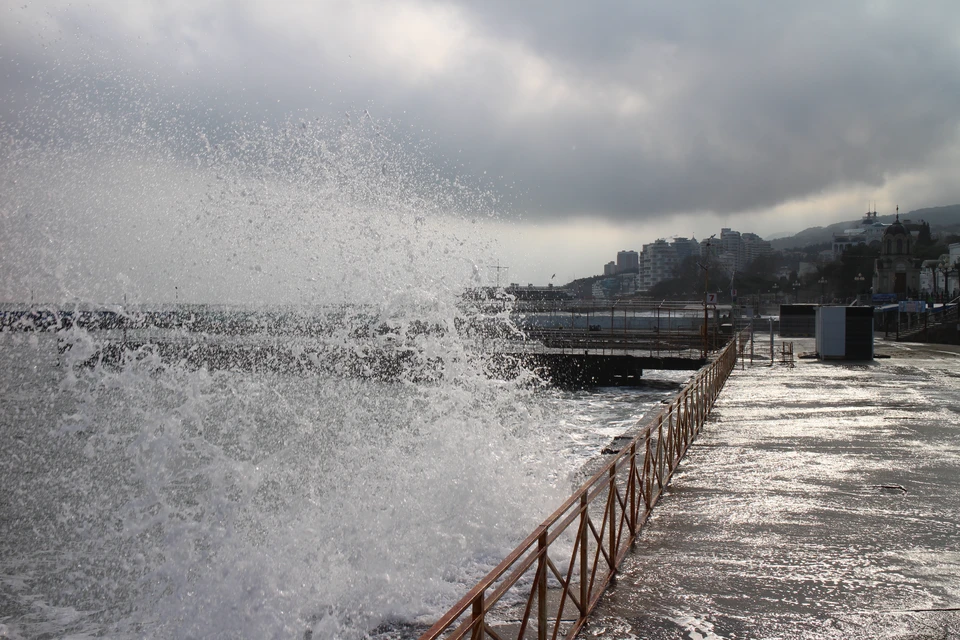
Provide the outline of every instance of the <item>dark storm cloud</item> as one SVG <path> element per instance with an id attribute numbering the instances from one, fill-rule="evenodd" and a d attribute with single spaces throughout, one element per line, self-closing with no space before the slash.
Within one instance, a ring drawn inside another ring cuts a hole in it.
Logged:
<path id="1" fill-rule="evenodd" d="M 340 113 L 345 109 L 365 109 L 430 142 L 433 152 L 460 171 L 486 177 L 507 191 L 506 203 L 529 218 L 584 214 L 630 220 L 666 213 L 755 210 L 859 183 L 881 188 L 888 178 L 909 171 L 924 172 L 937 152 L 956 145 L 960 114 L 959 37 L 960 7 L 952 3 L 739 3 L 495 2 L 378 3 L 279 5 L 205 3 L 177 12 L 160 10 L 154 3 L 133 3 L 129 9 L 58 7 L 49 18 L 28 7 L 20 28 L 7 21 L 2 28 L 5 108 L 29 100 L 33 66 L 49 68 L 52 60 L 83 70 L 148 78 L 159 99 L 175 102 L 188 95 L 194 124 L 241 117 L 283 119 L 295 114 Z M 38 47 L 38 27 L 46 29 L 46 50 Z"/>
<path id="2" fill-rule="evenodd" d="M 925 4 L 917 10 L 900 5 L 749 3 L 654 3 L 622 9 L 617 2 L 592 3 L 565 10 L 553 3 L 499 3 L 466 4 L 491 31 L 507 33 L 585 81 L 609 82 L 653 94 L 648 113 L 616 121 L 599 102 L 595 111 L 553 113 L 555 125 L 541 137 L 536 128 L 516 131 L 520 141 L 511 171 L 534 178 L 553 197 L 547 208 L 598 209 L 626 216 L 642 212 L 703 210 L 734 211 L 765 207 L 851 182 L 882 185 L 884 176 L 919 167 L 944 143 L 955 144 L 960 104 L 956 7 L 948 4 Z"/>

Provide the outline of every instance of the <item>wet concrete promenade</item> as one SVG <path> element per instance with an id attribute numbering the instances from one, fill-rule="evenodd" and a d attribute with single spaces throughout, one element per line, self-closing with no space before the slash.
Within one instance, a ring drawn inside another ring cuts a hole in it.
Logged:
<path id="1" fill-rule="evenodd" d="M 704 429 L 624 564 L 621 575 L 579 636 L 585 638 L 960 638 L 960 348 L 877 342 L 877 354 L 891 356 L 868 363 L 827 363 L 799 359 L 794 367 L 749 365 L 731 376 Z M 812 339 L 794 340 L 796 352 L 814 351 Z"/>

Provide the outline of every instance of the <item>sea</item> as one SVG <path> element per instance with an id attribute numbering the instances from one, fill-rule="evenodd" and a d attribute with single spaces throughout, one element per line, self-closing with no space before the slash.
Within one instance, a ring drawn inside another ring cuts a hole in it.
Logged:
<path id="1" fill-rule="evenodd" d="M 422 336 L 418 347 L 445 361 L 442 378 L 379 380 L 327 371 L 280 371 L 209 367 L 158 355 L 143 341 L 112 362 L 97 358 L 98 349 L 118 336 L 75 328 L 58 332 L 0 332 L 0 509 L 0 638 L 236 638 L 330 638 L 413 637 L 461 597 L 574 490 L 585 464 L 599 456 L 604 446 L 681 387 L 690 372 L 647 372 L 648 381 L 640 387 L 562 390 L 527 379 L 496 380 L 481 373 L 455 338 Z M 244 341 L 277 344 L 277 336 L 247 336 Z"/>

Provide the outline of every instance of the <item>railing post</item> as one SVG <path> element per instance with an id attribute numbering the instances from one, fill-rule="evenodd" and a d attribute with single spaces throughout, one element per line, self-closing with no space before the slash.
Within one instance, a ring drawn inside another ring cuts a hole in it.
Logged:
<path id="1" fill-rule="evenodd" d="M 679 461 L 679 458 L 684 446 L 684 442 L 676 421 L 672 405 L 668 410 L 668 430 L 672 433 L 673 451 L 671 452 L 672 458 L 671 469 L 675 468 Z"/>
<path id="2" fill-rule="evenodd" d="M 630 519 L 629 519 L 631 534 L 631 547 L 634 543 L 637 535 L 637 511 L 636 488 L 636 442 L 632 441 L 630 448 L 630 452 L 629 481 L 628 486 L 630 497 Z"/>
<path id="3" fill-rule="evenodd" d="M 608 498 L 609 510 L 609 551 L 611 579 L 615 579 L 614 574 L 616 570 L 616 557 L 617 553 L 616 544 L 616 511 L 617 507 L 616 490 L 616 464 L 612 464 L 610 468 L 609 493 Z"/>
<path id="4" fill-rule="evenodd" d="M 483 640 L 485 629 L 485 624 L 483 607 L 484 595 L 485 591 L 481 590 L 474 600 L 472 606 L 472 610 L 473 626 L 471 630 L 471 640 Z"/>
<path id="5" fill-rule="evenodd" d="M 588 534 L 587 492 L 585 491 L 581 494 L 580 507 L 581 511 L 580 530 L 580 590 L 581 618 L 585 618 L 587 614 L 589 604 L 588 599 L 589 594 L 588 583 L 588 554 L 587 550 Z"/>
<path id="6" fill-rule="evenodd" d="M 663 425 L 662 413 L 658 419 L 658 433 L 656 459 L 655 462 L 656 463 L 658 487 L 658 494 L 662 491 L 664 486 L 663 469 L 663 461 L 667 443 L 664 442 Z"/>
<path id="7" fill-rule="evenodd" d="M 653 492 L 653 482 L 654 472 L 652 464 L 653 460 L 653 452 L 651 446 L 651 439 L 650 432 L 648 429 L 645 434 L 644 451 L 644 463 L 642 477 L 642 486 L 645 509 L 645 515 L 651 508 L 651 504 Z"/>
<path id="8" fill-rule="evenodd" d="M 547 532 L 545 528 L 538 538 L 538 549 L 539 553 L 538 566 L 539 583 L 538 584 L 538 640 L 547 640 L 547 571 L 548 567 L 547 562 Z"/>

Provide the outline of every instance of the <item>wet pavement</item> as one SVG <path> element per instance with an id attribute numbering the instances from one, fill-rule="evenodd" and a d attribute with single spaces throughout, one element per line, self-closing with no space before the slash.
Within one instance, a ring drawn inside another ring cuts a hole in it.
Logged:
<path id="1" fill-rule="evenodd" d="M 750 365 L 732 374 L 707 423 L 644 530 L 633 553 L 624 562 L 616 585 L 605 595 L 580 638 L 960 638 L 960 347 L 877 342 L 878 359 L 870 363 L 827 363 L 800 358 L 794 367 Z M 812 339 L 793 340 L 797 353 L 814 351 Z"/>

